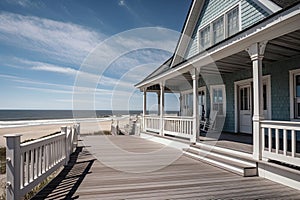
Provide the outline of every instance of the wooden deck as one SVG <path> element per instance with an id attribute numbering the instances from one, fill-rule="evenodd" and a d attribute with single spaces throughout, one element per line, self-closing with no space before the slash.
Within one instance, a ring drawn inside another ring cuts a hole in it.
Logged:
<path id="1" fill-rule="evenodd" d="M 82 147 L 79 147 L 72 157 L 70 163 L 52 182 L 36 195 L 33 199 L 269 199 L 300 199 L 300 191 L 257 177 L 242 177 L 237 175 L 181 155 L 180 151 L 160 144 L 136 137 L 130 136 L 87 136 L 83 138 Z M 172 164 L 165 164 L 173 160 L 172 159 L 176 160 Z"/>

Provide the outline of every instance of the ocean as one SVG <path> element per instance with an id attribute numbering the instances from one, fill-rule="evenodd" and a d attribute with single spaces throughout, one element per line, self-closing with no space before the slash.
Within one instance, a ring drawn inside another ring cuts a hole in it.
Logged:
<path id="1" fill-rule="evenodd" d="M 119 118 L 125 116 L 134 115 L 138 115 L 142 113 L 142 111 L 122 111 L 100 110 L 93 111 L 87 110 L 74 111 L 70 110 L 0 110 L 0 128 L 18 127 L 25 126 L 37 125 L 54 124 L 62 124 L 68 122 L 81 122 L 96 121 L 94 120 L 101 121 L 105 121 Z"/>
<path id="2" fill-rule="evenodd" d="M 135 115 L 140 114 L 143 112 L 141 111 L 126 111 L 98 110 L 94 111 L 88 110 L 74 110 L 76 111 L 70 110 L 0 110 L 0 121 L 10 121 L 31 120 L 36 120 L 57 119 L 63 119 L 84 118 L 98 118 L 109 117 L 115 115 L 115 116 L 128 115 Z"/>

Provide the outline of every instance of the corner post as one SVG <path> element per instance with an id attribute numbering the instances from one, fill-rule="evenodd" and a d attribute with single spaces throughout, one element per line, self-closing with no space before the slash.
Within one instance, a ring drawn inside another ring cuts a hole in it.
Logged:
<path id="1" fill-rule="evenodd" d="M 252 62 L 253 74 L 253 158 L 257 160 L 261 160 L 262 158 L 262 149 L 263 151 L 262 142 L 262 137 L 263 137 L 260 125 L 260 121 L 264 119 L 263 112 L 263 93 L 262 70 L 262 62 L 265 49 L 267 42 L 268 41 L 264 41 L 264 42 L 255 43 L 248 47 L 246 50 L 249 54 Z"/>
<path id="2" fill-rule="evenodd" d="M 163 134 L 164 130 L 164 97 L 165 83 L 163 82 L 161 83 L 160 84 L 160 111 L 159 109 L 160 117 L 160 136 L 164 136 L 164 132 Z"/>
<path id="3" fill-rule="evenodd" d="M 6 186 L 6 199 L 12 199 L 17 200 L 21 199 L 20 192 L 21 185 L 20 182 L 21 177 L 20 176 L 21 170 L 20 165 L 21 167 L 21 161 L 20 142 L 21 134 L 12 134 L 10 135 L 3 135 L 6 139 L 6 175 L 7 179 Z"/>
<path id="4" fill-rule="evenodd" d="M 198 90 L 198 86 L 199 74 L 197 69 L 195 67 L 194 69 L 190 71 L 191 77 L 192 75 L 193 85 L 193 132 L 192 136 L 190 140 L 191 143 L 196 143 L 197 139 L 199 135 L 199 108 L 198 103 L 199 105 Z"/>

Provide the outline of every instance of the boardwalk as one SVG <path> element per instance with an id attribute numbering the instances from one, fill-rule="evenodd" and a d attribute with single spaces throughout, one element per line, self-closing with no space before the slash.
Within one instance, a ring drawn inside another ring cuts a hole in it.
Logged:
<path id="1" fill-rule="evenodd" d="M 181 155 L 181 151 L 168 147 L 163 148 L 163 145 L 132 136 L 112 136 L 105 139 L 104 136 L 88 136 L 83 138 L 83 147 L 79 147 L 71 159 L 70 165 L 63 170 L 58 176 L 33 199 L 227 199 L 300 199 L 300 191 L 295 190 L 267 180 L 257 177 L 246 178 L 189 158 Z M 173 160 L 175 160 L 172 164 L 167 164 Z"/>

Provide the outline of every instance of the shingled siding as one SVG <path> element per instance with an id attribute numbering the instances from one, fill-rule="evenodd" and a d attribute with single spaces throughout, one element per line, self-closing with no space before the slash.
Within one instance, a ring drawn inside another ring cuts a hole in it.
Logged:
<path id="1" fill-rule="evenodd" d="M 204 5 L 195 29 L 191 38 L 191 41 L 186 52 L 185 57 L 187 59 L 199 53 L 199 49 L 198 44 L 199 43 L 198 32 L 207 25 L 211 22 L 215 20 L 231 8 L 240 3 L 241 18 L 242 30 L 250 26 L 264 18 L 268 15 L 268 14 L 251 0 L 228 0 L 224 1 L 216 0 L 211 0 L 209 1 L 205 1 Z"/>
<path id="2" fill-rule="evenodd" d="M 263 75 L 271 75 L 271 105 L 272 115 L 271 113 L 272 120 L 290 120 L 289 89 L 289 70 L 297 69 L 300 68 L 300 57 L 291 59 L 269 65 L 263 68 Z M 226 117 L 223 129 L 223 131 L 231 132 L 235 132 L 235 114 L 234 107 L 235 109 L 234 94 L 234 82 L 246 79 L 252 78 L 252 70 L 244 70 L 232 74 L 222 75 L 223 81 L 226 87 Z M 207 102 L 206 113 L 210 113 L 210 98 L 209 92 L 207 89 L 206 102 Z M 205 85 L 204 81 L 200 78 L 199 85 L 201 86 Z"/>

